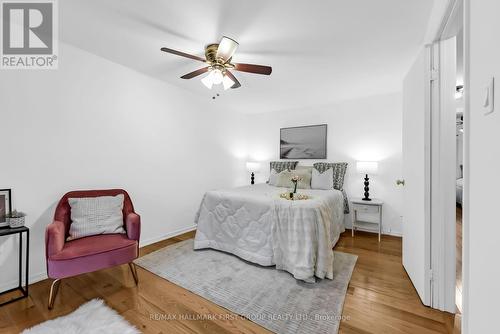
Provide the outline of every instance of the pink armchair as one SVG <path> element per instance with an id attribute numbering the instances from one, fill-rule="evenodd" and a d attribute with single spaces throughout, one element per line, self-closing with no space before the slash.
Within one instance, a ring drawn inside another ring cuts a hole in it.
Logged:
<path id="1" fill-rule="evenodd" d="M 140 225 L 140 216 L 135 213 L 131 199 L 125 190 L 117 189 L 110 190 L 75 191 L 65 194 L 58 204 L 56 208 L 53 222 L 47 226 L 45 236 L 47 273 L 49 278 L 54 279 L 50 289 L 48 307 L 52 309 L 61 279 L 95 271 L 114 266 L 128 263 L 136 284 L 138 283 L 137 271 L 132 261 L 138 257 L 139 251 Z M 104 196 L 115 196 L 119 194 L 124 194 L 123 216 L 126 234 L 107 234 L 91 236 L 66 242 L 71 222 L 71 210 L 67 198 L 95 197 Z"/>

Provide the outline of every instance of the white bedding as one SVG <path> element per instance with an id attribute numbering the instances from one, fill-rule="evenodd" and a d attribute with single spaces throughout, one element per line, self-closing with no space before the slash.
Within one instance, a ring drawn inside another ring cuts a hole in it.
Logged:
<path id="1" fill-rule="evenodd" d="M 338 240 L 340 233 L 344 232 L 343 220 L 344 216 L 343 193 L 337 190 L 322 190 L 302 189 L 298 191 L 309 195 L 312 199 L 297 201 L 290 201 L 280 198 L 279 194 L 287 191 L 287 188 L 279 188 L 265 184 L 255 185 L 223 190 L 210 191 L 205 194 L 196 218 L 197 228 L 194 244 L 194 249 L 211 248 L 235 254 L 243 259 L 265 266 L 276 265 L 277 269 L 285 270 L 291 273 L 295 278 L 308 281 L 314 281 L 314 277 L 333 279 L 333 253 L 332 248 Z"/>

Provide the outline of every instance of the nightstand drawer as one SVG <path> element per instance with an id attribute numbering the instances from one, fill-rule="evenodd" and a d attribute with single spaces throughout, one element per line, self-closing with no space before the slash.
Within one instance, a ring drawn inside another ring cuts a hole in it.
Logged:
<path id="1" fill-rule="evenodd" d="M 370 205 L 354 204 L 353 205 L 354 210 L 355 210 L 360 213 L 379 213 L 379 206 Z"/>

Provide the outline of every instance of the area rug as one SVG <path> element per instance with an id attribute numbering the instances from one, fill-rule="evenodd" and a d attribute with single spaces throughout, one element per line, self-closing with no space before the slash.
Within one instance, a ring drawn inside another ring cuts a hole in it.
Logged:
<path id="1" fill-rule="evenodd" d="M 358 256 L 334 251 L 334 279 L 319 280 L 315 283 L 307 283 L 297 280 L 287 272 L 278 270 L 273 267 L 263 267 L 245 261 L 233 255 L 213 250 L 193 250 L 193 240 L 189 239 L 161 249 L 136 260 L 137 265 L 239 315 L 243 316 L 275 333 L 338 333 L 347 288 Z"/>
<path id="2" fill-rule="evenodd" d="M 105 305 L 104 301 L 99 299 L 94 299 L 82 305 L 76 310 L 68 315 L 59 317 L 55 319 L 44 322 L 22 332 L 24 334 L 54 334 L 91 333 L 114 334 L 137 334 L 141 333 L 114 310 Z"/>

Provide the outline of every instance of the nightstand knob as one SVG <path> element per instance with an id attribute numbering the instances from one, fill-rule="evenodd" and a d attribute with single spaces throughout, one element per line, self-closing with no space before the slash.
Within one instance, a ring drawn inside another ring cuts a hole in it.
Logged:
<path id="1" fill-rule="evenodd" d="M 399 185 L 405 186 L 405 180 L 404 179 L 402 180 L 398 180 L 400 179 L 396 180 L 396 184 Z"/>

